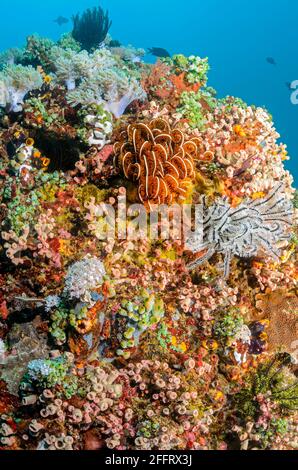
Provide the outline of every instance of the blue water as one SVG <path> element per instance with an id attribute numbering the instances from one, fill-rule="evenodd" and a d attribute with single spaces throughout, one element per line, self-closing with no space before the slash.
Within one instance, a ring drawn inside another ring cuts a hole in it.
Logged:
<path id="1" fill-rule="evenodd" d="M 293 105 L 290 100 L 291 93 L 284 84 L 298 79 L 298 0 L 146 0 L 101 0 L 101 6 L 109 9 L 113 24 L 111 31 L 112 36 L 125 44 L 130 43 L 139 47 L 157 46 L 166 48 L 172 53 L 196 54 L 209 57 L 211 68 L 209 84 L 217 89 L 220 96 L 228 94 L 241 97 L 250 104 L 265 106 L 273 115 L 277 130 L 288 147 L 291 160 L 287 165 L 298 181 L 298 106 Z M 35 32 L 57 40 L 62 33 L 71 30 L 71 24 L 60 27 L 52 20 L 60 15 L 69 17 L 76 12 L 97 4 L 97 0 L 48 0 L 44 2 L 35 0 L 5 0 L 1 5 L 0 32 L 0 49 L 24 45 L 26 36 Z M 269 65 L 265 59 L 269 56 L 276 58 L 277 66 Z"/>

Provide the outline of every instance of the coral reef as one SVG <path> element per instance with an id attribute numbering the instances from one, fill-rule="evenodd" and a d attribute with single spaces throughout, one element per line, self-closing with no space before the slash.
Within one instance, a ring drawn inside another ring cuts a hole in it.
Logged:
<path id="1" fill-rule="evenodd" d="M 293 187 L 293 179 L 283 164 L 289 158 L 267 110 L 249 105 L 235 97 L 218 98 L 215 90 L 207 86 L 209 65 L 206 58 L 178 55 L 163 59 L 152 65 L 143 63 L 144 50 L 122 45 L 108 35 L 110 18 L 99 8 L 74 18 L 74 30 L 56 42 L 32 34 L 23 49 L 10 49 L 0 55 L 0 450 L 269 450 L 297 450 L 298 270 L 297 192 Z M 159 215 L 150 226 L 155 208 L 169 208 L 168 237 Z M 190 232 L 179 231 L 181 213 Z"/>
<path id="2" fill-rule="evenodd" d="M 97 76 L 89 79 L 83 79 L 81 84 L 78 89 L 68 94 L 68 102 L 74 106 L 81 105 L 86 106 L 94 104 L 101 105 L 103 106 L 105 110 L 113 114 L 115 118 L 120 118 L 132 102 L 136 100 L 144 100 L 146 96 L 135 77 L 128 77 L 126 73 L 116 72 L 111 69 L 106 69 L 97 74 Z"/>

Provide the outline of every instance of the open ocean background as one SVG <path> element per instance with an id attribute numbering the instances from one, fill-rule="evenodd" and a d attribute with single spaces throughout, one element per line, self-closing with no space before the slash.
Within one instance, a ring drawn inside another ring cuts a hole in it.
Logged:
<path id="1" fill-rule="evenodd" d="M 209 58 L 211 69 L 209 76 L 209 85 L 217 89 L 219 96 L 231 95 L 239 96 L 249 104 L 265 106 L 273 116 L 275 124 L 283 142 L 287 144 L 291 160 L 286 164 L 295 177 L 296 186 L 298 186 L 298 105 L 293 105 L 290 100 L 291 92 L 285 84 L 298 79 L 298 0 L 190 0 L 184 1 L 172 0 L 103 0 L 99 3 L 109 11 L 113 24 L 110 32 L 113 38 L 121 41 L 124 45 L 131 44 L 137 47 L 163 47 L 171 53 L 193 54 Z M 74 14 L 87 8 L 98 5 L 98 0 L 10 0 L 3 0 L 1 4 L 0 31 L 0 50 L 24 45 L 27 35 L 34 33 L 56 39 L 63 33 L 70 31 L 72 26 L 71 22 L 60 27 L 52 21 L 60 15 L 70 18 Z M 266 62 L 266 57 L 273 57 L 278 65 L 271 65 Z M 149 55 L 145 60 L 154 61 Z"/>

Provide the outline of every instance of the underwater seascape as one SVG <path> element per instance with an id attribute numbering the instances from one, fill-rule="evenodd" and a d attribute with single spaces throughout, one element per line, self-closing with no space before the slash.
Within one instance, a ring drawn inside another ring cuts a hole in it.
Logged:
<path id="1" fill-rule="evenodd" d="M 298 1 L 294 0 L 255 0 L 239 2 L 232 0 L 189 0 L 184 7 L 177 0 L 153 0 L 142 6 L 138 0 L 51 1 L 40 7 L 40 2 L 15 0 L 13 6 L 4 4 L 0 21 L 0 450 L 79 450 L 118 451 L 298 450 L 298 192 L 296 188 L 298 180 L 298 66 L 296 58 Z"/>

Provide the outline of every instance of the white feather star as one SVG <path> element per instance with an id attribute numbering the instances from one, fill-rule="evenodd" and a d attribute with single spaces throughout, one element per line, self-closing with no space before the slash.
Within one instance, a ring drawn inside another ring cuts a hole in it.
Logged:
<path id="1" fill-rule="evenodd" d="M 235 208 L 231 207 L 226 197 L 207 208 L 204 200 L 203 233 L 203 242 L 199 242 L 196 234 L 186 242 L 186 247 L 195 253 L 207 250 L 203 257 L 188 265 L 188 269 L 192 270 L 206 261 L 215 253 L 222 253 L 224 257 L 224 275 L 228 278 L 231 258 L 237 256 L 244 258 L 249 258 L 257 255 L 259 251 L 263 251 L 271 257 L 278 260 L 280 254 L 276 243 L 289 239 L 289 229 L 293 222 L 293 205 L 285 196 L 282 183 L 271 191 L 265 198 L 245 201 Z"/>

